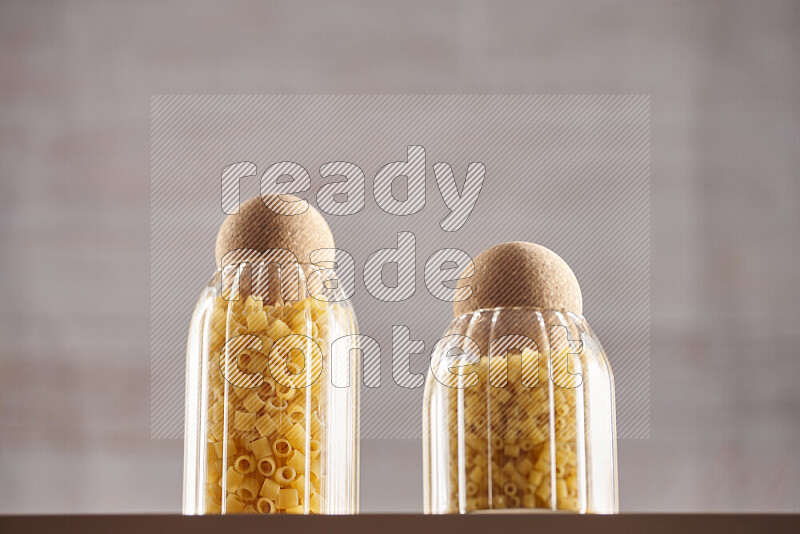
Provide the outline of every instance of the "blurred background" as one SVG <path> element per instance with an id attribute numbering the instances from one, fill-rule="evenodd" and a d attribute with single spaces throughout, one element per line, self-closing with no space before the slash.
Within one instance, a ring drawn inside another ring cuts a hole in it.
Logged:
<path id="1" fill-rule="evenodd" d="M 651 399 L 650 438 L 619 442 L 622 511 L 800 511 L 800 359 L 795 355 L 800 337 L 800 68 L 800 2 L 779 0 L 499 1 L 408 2 L 194 2 L 3 1 L 0 5 L 0 287 L 6 303 L 0 307 L 0 513 L 111 512 L 179 512 L 181 500 L 182 442 L 150 439 L 150 101 L 153 94 L 354 93 L 646 94 L 651 96 Z M 362 511 L 422 511 L 421 443 L 416 439 L 362 442 Z"/>

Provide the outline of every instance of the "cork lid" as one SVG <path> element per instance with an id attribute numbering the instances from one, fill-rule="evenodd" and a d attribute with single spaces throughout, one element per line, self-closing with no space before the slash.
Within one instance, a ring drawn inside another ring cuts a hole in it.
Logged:
<path id="1" fill-rule="evenodd" d="M 506 242 L 492 247 L 480 253 L 473 261 L 474 275 L 466 279 L 467 271 L 463 273 L 456 290 L 456 296 L 460 289 L 470 285 L 472 292 L 469 299 L 454 303 L 454 313 L 455 317 L 481 309 L 501 307 L 534 307 L 543 309 L 562 310 L 582 315 L 582 295 L 577 279 L 567 263 L 555 253 L 540 245 L 524 242 Z"/>
<path id="2" fill-rule="evenodd" d="M 262 252 L 273 249 L 283 249 L 291 251 L 301 263 L 308 263 L 310 252 L 320 249 L 333 249 L 335 245 L 330 228 L 320 213 L 309 204 L 306 211 L 291 215 L 276 213 L 275 206 L 301 200 L 291 195 L 264 195 L 251 198 L 241 204 L 238 214 L 229 215 L 222 224 L 218 233 L 216 243 L 216 261 L 218 266 L 222 268 L 222 260 L 230 251 L 248 249 Z M 333 261 L 327 259 L 317 261 Z"/>

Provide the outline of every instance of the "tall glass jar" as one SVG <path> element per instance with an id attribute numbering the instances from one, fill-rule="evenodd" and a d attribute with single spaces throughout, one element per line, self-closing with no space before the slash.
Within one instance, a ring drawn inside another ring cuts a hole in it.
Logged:
<path id="1" fill-rule="evenodd" d="M 481 309 L 456 317 L 434 350 L 424 396 L 425 513 L 556 511 L 584 513 L 613 513 L 618 512 L 615 413 L 613 378 L 605 352 L 582 316 L 574 313 L 526 307 Z"/>
<path id="2" fill-rule="evenodd" d="M 336 359 L 339 367 L 331 370 L 331 341 L 358 333 L 353 310 L 337 289 L 325 289 L 319 295 L 285 301 L 282 295 L 262 297 L 238 282 L 244 269 L 238 268 L 231 280 L 220 270 L 201 293 L 191 322 L 187 354 L 184 485 L 184 514 L 280 513 L 295 514 L 344 514 L 357 512 L 359 471 L 358 391 L 360 364 L 347 353 Z M 308 265 L 294 264 L 280 275 L 295 274 L 303 290 L 311 285 Z M 331 372 L 349 375 L 349 387 L 334 387 L 331 382 Z"/>

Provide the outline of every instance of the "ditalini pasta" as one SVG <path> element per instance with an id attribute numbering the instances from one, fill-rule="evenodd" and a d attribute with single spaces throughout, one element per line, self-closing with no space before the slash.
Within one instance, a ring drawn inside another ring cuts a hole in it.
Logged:
<path id="1" fill-rule="evenodd" d="M 328 332 L 329 313 L 336 313 L 328 304 L 309 298 L 294 304 L 266 305 L 251 298 L 240 304 L 220 298 L 214 302 L 212 317 L 228 317 L 227 323 L 214 320 L 220 330 L 211 334 L 208 366 L 209 382 L 217 386 L 209 389 L 206 414 L 208 460 L 206 474 L 205 513 L 246 513 L 251 506 L 257 513 L 319 513 L 323 500 L 320 494 L 324 474 L 318 461 L 324 430 L 320 398 L 324 385 L 318 381 L 303 388 L 278 383 L 269 370 L 270 357 L 255 349 L 244 350 L 234 358 L 239 371 L 259 373 L 265 377 L 261 385 L 251 388 L 238 387 L 225 378 L 224 364 L 220 365 L 220 353 L 225 351 L 226 337 L 224 330 L 232 325 L 247 325 L 240 335 L 254 335 L 265 346 L 273 347 L 281 338 L 298 334 Z M 299 364 L 289 361 L 287 366 L 293 375 L 298 375 Z M 323 339 L 310 338 L 319 345 Z M 310 329 L 306 326 L 309 321 L 314 326 Z M 225 476 L 219 476 L 224 468 Z"/>
<path id="2" fill-rule="evenodd" d="M 599 406 L 589 412 L 584 405 L 589 389 L 588 382 L 573 388 L 558 387 L 549 377 L 567 362 L 567 351 L 562 350 L 553 357 L 540 357 L 539 384 L 533 387 L 530 380 L 525 380 L 526 370 L 537 357 L 529 348 L 481 358 L 459 368 L 452 383 L 445 385 L 432 376 L 426 394 L 426 435 L 434 434 L 433 425 L 443 427 L 444 437 L 426 440 L 426 463 L 433 469 L 428 476 L 437 479 L 428 483 L 446 494 L 439 496 L 440 513 L 465 513 L 484 510 L 543 509 L 579 512 L 606 512 L 614 510 L 615 495 L 592 497 L 593 484 L 607 484 L 613 475 L 613 463 L 608 459 L 611 450 L 591 441 L 599 434 L 589 435 L 596 419 L 609 420 L 608 406 Z M 591 358 L 577 357 L 576 366 L 587 371 L 593 369 Z M 611 398 L 607 387 L 595 386 L 591 393 L 606 399 Z M 466 388 L 466 376 L 473 372 L 479 380 L 473 385 Z M 444 359 L 434 356 L 434 364 L 452 365 Z M 592 470 L 603 475 L 598 481 L 592 482 Z M 438 503 L 431 494 L 427 505 Z M 529 370 L 528 379 L 537 373 Z"/>
<path id="3" fill-rule="evenodd" d="M 467 388 L 461 400 L 469 420 L 464 438 L 465 463 L 473 465 L 466 487 L 466 510 L 517 508 L 555 508 L 561 510 L 578 511 L 577 467 L 575 449 L 575 391 L 556 388 L 552 392 L 546 384 L 539 388 L 531 389 L 524 387 L 518 375 L 511 375 L 517 377 L 502 388 Z M 504 358 L 495 358 L 490 368 L 488 358 L 482 358 L 478 372 L 484 377 L 507 372 L 507 367 L 521 369 L 521 354 L 517 353 Z M 551 500 L 551 485 L 553 478 L 561 491 L 555 500 Z M 452 503 L 457 504 L 459 499 L 458 484 L 453 484 Z M 458 456 L 458 440 L 452 440 L 451 454 Z M 452 475 L 455 483 L 458 475 L 458 462 L 453 462 Z M 457 411 L 458 396 L 454 395 L 451 400 L 453 410 Z M 550 451 L 554 440 L 557 455 L 551 461 Z M 489 410 L 480 409 L 487 402 L 491 405 Z M 572 486 L 567 486 L 567 479 L 574 481 Z M 551 435 L 551 426 L 558 429 Z M 523 452 L 523 442 L 528 450 Z"/>
<path id="4" fill-rule="evenodd" d="M 190 326 L 187 353 L 184 483 L 184 512 L 188 514 L 274 513 L 287 514 L 356 514 L 358 503 L 358 421 L 360 366 L 358 344 L 336 354 L 331 354 L 333 337 L 358 338 L 354 312 L 334 273 L 336 247 L 331 232 L 321 215 L 311 207 L 298 213 L 277 209 L 293 203 L 290 195 L 264 195 L 245 201 L 222 223 L 215 246 L 217 271 L 200 294 Z M 350 388 L 333 387 L 331 377 L 348 376 Z"/>
<path id="5" fill-rule="evenodd" d="M 270 354 L 263 354 L 264 347 L 274 348 L 281 339 L 303 333 L 328 334 L 332 314 L 341 313 L 334 306 L 311 298 L 292 304 L 267 305 L 250 297 L 239 303 L 217 297 L 209 314 L 213 328 L 208 337 L 207 372 L 208 393 L 205 400 L 205 472 L 204 513 L 320 513 L 324 504 L 325 472 L 319 458 L 326 438 L 325 403 L 322 399 L 328 386 L 324 371 L 314 382 L 301 387 L 296 384 L 279 383 L 270 371 Z M 230 351 L 231 337 L 224 332 L 232 327 L 240 335 L 254 336 L 253 345 L 226 359 L 225 351 Z M 263 380 L 254 387 L 239 387 L 245 374 L 258 373 Z M 300 376 L 300 363 L 290 358 L 285 363 L 292 376 Z M 319 346 L 329 346 L 328 340 L 318 337 L 309 339 Z M 234 374 L 226 364 L 227 359 L 235 362 Z M 301 326 L 312 322 L 313 328 Z M 270 335 L 282 336 L 274 340 Z"/>
<path id="6" fill-rule="evenodd" d="M 456 317 L 434 350 L 425 392 L 424 409 L 425 512 L 432 513 L 465 513 L 489 511 L 537 509 L 589 513 L 613 513 L 617 511 L 616 466 L 613 381 L 606 356 L 581 314 L 580 290 L 569 267 L 553 253 L 533 244 L 511 243 L 489 249 L 474 259 L 476 274 L 472 279 L 473 303 L 453 305 Z"/>

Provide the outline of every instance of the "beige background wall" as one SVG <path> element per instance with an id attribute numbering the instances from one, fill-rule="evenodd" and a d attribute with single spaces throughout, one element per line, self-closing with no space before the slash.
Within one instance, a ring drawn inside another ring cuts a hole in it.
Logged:
<path id="1" fill-rule="evenodd" d="M 182 446 L 178 441 L 152 441 L 149 436 L 149 96 L 162 93 L 638 93 L 652 96 L 652 439 L 619 443 L 622 510 L 745 510 L 800 511 L 800 408 L 798 343 L 800 339 L 800 178 L 798 135 L 800 131 L 800 3 L 789 1 L 589 1 L 535 2 L 294 2 L 1 2 L 0 11 L 0 289 L 4 298 L 0 311 L 0 513 L 179 511 Z M 363 442 L 362 510 L 421 510 L 421 446 L 419 441 Z"/>

